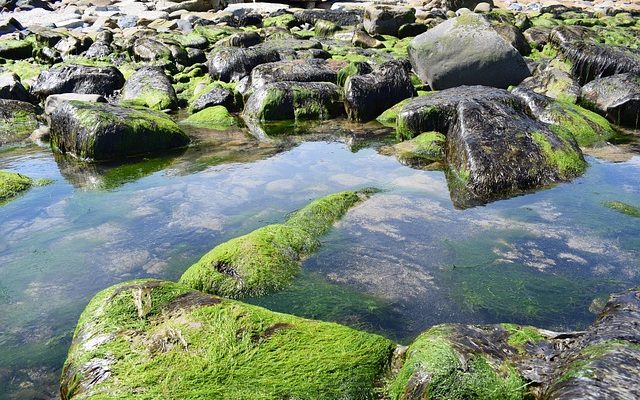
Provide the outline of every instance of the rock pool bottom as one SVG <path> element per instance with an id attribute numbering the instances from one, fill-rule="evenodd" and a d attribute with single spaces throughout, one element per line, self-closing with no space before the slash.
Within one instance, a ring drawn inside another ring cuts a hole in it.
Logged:
<path id="1" fill-rule="evenodd" d="M 295 286 L 283 292 L 249 301 L 275 310 L 366 329 L 405 343 L 430 326 L 445 322 L 479 323 L 516 322 L 559 330 L 583 328 L 591 322 L 607 294 L 640 284 L 640 226 L 638 218 L 604 207 L 607 201 L 619 201 L 640 207 L 640 156 L 615 164 L 589 157 L 590 168 L 584 176 L 568 184 L 466 210 L 457 210 L 452 206 L 443 172 L 414 170 L 376 151 L 384 136 L 363 143 L 345 135 L 333 139 L 309 137 L 303 142 L 287 139 L 258 143 L 241 132 L 214 134 L 184 152 L 122 166 L 85 166 L 66 159 L 55 159 L 48 149 L 26 147 L 0 153 L 0 168 L 55 180 L 52 185 L 33 189 L 0 208 L 0 387 L 7 388 L 0 398 L 45 398 L 56 393 L 59 375 L 78 316 L 91 297 L 101 289 L 126 279 L 149 277 L 177 280 L 184 270 L 215 245 L 269 223 L 284 221 L 288 214 L 316 198 L 336 191 L 374 186 L 385 190 L 352 210 L 323 241 L 320 251 L 305 261 Z"/>

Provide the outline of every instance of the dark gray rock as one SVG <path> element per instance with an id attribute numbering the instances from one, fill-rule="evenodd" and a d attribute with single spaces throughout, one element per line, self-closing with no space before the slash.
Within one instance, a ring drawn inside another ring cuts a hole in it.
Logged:
<path id="1" fill-rule="evenodd" d="M 150 61 L 173 60 L 173 55 L 171 51 L 167 46 L 160 42 L 149 38 L 141 38 L 136 40 L 132 48 L 133 55 L 136 60 L 143 61 Z"/>
<path id="2" fill-rule="evenodd" d="M 223 88 L 215 88 L 201 96 L 192 104 L 191 111 L 195 113 L 210 107 L 221 105 L 231 111 L 236 108 L 235 103 L 235 98 L 232 92 Z"/>
<path id="3" fill-rule="evenodd" d="M 534 27 L 524 30 L 523 34 L 531 48 L 535 48 L 539 50 L 543 48 L 550 40 L 551 29 L 543 27 Z"/>
<path id="4" fill-rule="evenodd" d="M 23 30 L 24 28 L 16 19 L 12 17 L 8 17 L 0 20 L 0 35 L 3 35 Z M 1 4 L 0 7 L 1 9 Z"/>
<path id="5" fill-rule="evenodd" d="M 380 5 L 372 5 L 365 9 L 363 22 L 364 28 L 369 34 L 380 34 L 397 36 L 400 27 L 406 24 L 410 24 L 415 22 L 415 9 L 411 8 Z"/>
<path id="6" fill-rule="evenodd" d="M 398 38 L 414 37 L 427 31 L 430 28 L 426 25 L 421 23 L 409 23 L 403 25 L 399 27 L 398 32 Z"/>
<path id="7" fill-rule="evenodd" d="M 211 77 L 215 80 L 221 80 L 226 82 L 237 81 L 250 74 L 253 69 L 257 66 L 265 63 L 279 61 L 280 57 L 279 53 L 275 50 L 266 48 L 253 48 L 247 49 L 231 47 L 229 48 L 223 48 L 216 50 L 209 55 L 208 67 Z"/>
<path id="8" fill-rule="evenodd" d="M 578 79 L 580 83 L 585 84 L 594 79 L 624 73 L 629 73 L 640 74 L 640 50 L 622 47 L 611 46 L 600 44 L 591 43 L 584 41 L 575 41 L 571 42 L 565 42 L 560 45 L 560 50 L 564 56 L 572 62 L 572 73 Z"/>
<path id="9" fill-rule="evenodd" d="M 528 56 L 531 52 L 531 47 L 522 33 L 519 29 L 512 25 L 506 24 L 499 24 L 493 26 L 494 30 L 508 43 L 512 45 L 520 54 L 524 56 Z"/>
<path id="10" fill-rule="evenodd" d="M 251 89 L 256 90 L 269 83 L 285 81 L 302 82 L 327 82 L 336 83 L 337 79 L 337 73 L 336 68 L 331 66 L 327 61 L 319 59 L 309 59 L 305 60 L 288 60 L 262 64 L 253 69 L 251 76 Z"/>
<path id="11" fill-rule="evenodd" d="M 263 41 L 262 37 L 255 31 L 248 31 L 244 32 L 239 32 L 231 35 L 217 42 L 214 46 L 220 46 L 241 47 L 245 48 L 255 46 Z"/>
<path id="12" fill-rule="evenodd" d="M 51 145 L 54 150 L 63 154 L 71 154 L 81 159 L 94 160 L 113 160 L 135 155 L 161 152 L 170 149 L 184 146 L 189 143 L 189 139 L 171 119 L 162 113 L 152 111 L 120 107 L 111 104 L 92 102 L 69 101 L 60 105 L 51 115 Z"/>
<path id="13" fill-rule="evenodd" d="M 176 109 L 178 105 L 177 96 L 169 78 L 160 67 L 143 67 L 137 71 L 127 80 L 122 89 L 120 99 L 121 103 L 128 105 L 141 106 L 150 108 L 155 110 Z"/>
<path id="14" fill-rule="evenodd" d="M 31 87 L 31 92 L 36 96 L 43 99 L 52 94 L 68 93 L 91 94 L 99 94 L 105 96 L 109 96 L 124 85 L 125 79 L 121 72 L 116 67 L 93 67 L 78 65 L 67 65 L 60 67 L 54 67 L 41 73 Z"/>
<path id="15" fill-rule="evenodd" d="M 353 10 L 331 10 L 310 9 L 306 10 L 301 10 L 294 13 L 295 18 L 302 23 L 307 23 L 314 26 L 318 20 L 324 20 L 332 22 L 341 27 L 350 26 L 354 26 L 362 22 L 363 20 L 361 11 Z"/>
<path id="16" fill-rule="evenodd" d="M 608 77 L 596 79 L 583 86 L 581 90 L 581 100 L 592 109 L 596 110 L 606 116 L 608 120 L 615 124 L 636 129 L 640 128 L 640 75 L 629 73 L 613 75 Z"/>
<path id="17" fill-rule="evenodd" d="M 275 82 L 266 85 L 255 91 L 247 100 L 244 111 L 244 116 L 249 119 L 261 121 L 306 120 L 312 119 L 317 120 L 330 119 L 340 115 L 344 112 L 339 88 L 334 83 L 320 82 Z"/>
<path id="18" fill-rule="evenodd" d="M 31 103 L 37 103 L 37 99 L 34 98 L 24 87 L 21 83 L 20 78 L 16 75 L 12 73 L 6 73 L 1 75 L 0 76 L 0 99 L 15 100 Z"/>
<path id="19" fill-rule="evenodd" d="M 32 57 L 33 47 L 32 43 L 24 40 L 5 39 L 0 41 L 0 58 L 10 59 L 15 60 L 20 60 Z"/>
<path id="20" fill-rule="evenodd" d="M 103 41 L 97 41 L 90 46 L 85 53 L 84 56 L 88 58 L 95 59 L 100 59 L 105 58 L 112 54 L 113 51 L 109 44 Z"/>
<path id="21" fill-rule="evenodd" d="M 359 121 L 368 121 L 374 119 L 384 111 L 402 100 L 415 96 L 415 91 L 408 72 L 399 61 L 390 61 L 382 65 L 372 73 L 353 76 L 347 79 L 344 87 L 345 105 L 348 118 Z"/>
<path id="22" fill-rule="evenodd" d="M 509 44 L 504 41 L 481 15 L 470 13 L 448 20 L 413 39 L 408 48 L 409 58 L 414 69 L 420 78 L 432 88 L 438 90 L 463 85 L 481 85 L 505 88 L 511 85 L 516 85 L 530 75 L 529 70 L 522 56 Z"/>

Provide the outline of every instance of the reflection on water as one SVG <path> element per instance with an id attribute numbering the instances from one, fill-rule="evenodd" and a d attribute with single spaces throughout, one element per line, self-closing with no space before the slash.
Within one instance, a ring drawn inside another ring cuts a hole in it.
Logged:
<path id="1" fill-rule="evenodd" d="M 340 190 L 374 186 L 385 190 L 352 210 L 323 241 L 321 250 L 304 262 L 304 272 L 291 289 L 250 302 L 308 317 L 335 321 L 377 332 L 405 342 L 427 327 L 440 322 L 524 322 L 554 329 L 580 328 L 593 320 L 588 308 L 593 298 L 640 283 L 640 225 L 638 219 L 602 207 L 605 201 L 616 200 L 640 206 L 640 156 L 617 164 L 592 158 L 586 175 L 569 184 L 467 210 L 456 210 L 451 203 L 444 172 L 414 170 L 399 163 L 393 156 L 380 155 L 376 148 L 393 140 L 393 134 L 379 127 L 330 122 L 301 136 L 258 138 L 244 131 L 210 132 L 193 130 L 196 144 L 183 152 L 111 165 L 88 165 L 53 156 L 48 150 L 29 146 L 0 154 L 0 168 L 53 179 L 54 184 L 32 190 L 0 208 L 0 387 L 7 388 L 0 398 L 45 398 L 56 393 L 57 378 L 77 319 L 84 306 L 98 290 L 124 280 L 142 277 L 177 279 L 185 269 L 216 244 L 283 218 L 313 199 Z"/>

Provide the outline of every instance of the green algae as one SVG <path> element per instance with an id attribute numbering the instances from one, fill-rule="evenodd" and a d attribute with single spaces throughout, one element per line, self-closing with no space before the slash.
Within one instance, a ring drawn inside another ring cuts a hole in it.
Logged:
<path id="1" fill-rule="evenodd" d="M 40 124 L 38 119 L 35 113 L 28 109 L 19 109 L 10 113 L 10 118 L 0 118 L 0 147 L 4 144 L 18 142 L 28 138 L 38 127 Z"/>
<path id="2" fill-rule="evenodd" d="M 12 72 L 19 76 L 24 86 L 28 88 L 27 82 L 31 80 L 36 78 L 46 67 L 39 64 L 21 60 L 17 60 L 8 62 L 1 67 Z"/>
<path id="3" fill-rule="evenodd" d="M 373 398 L 375 384 L 388 364 L 394 346 L 390 341 L 379 336 L 357 331 L 336 324 L 309 320 L 274 312 L 255 306 L 208 296 L 174 283 L 148 280 L 122 283 L 97 294 L 82 313 L 63 373 L 63 399 L 140 398 L 199 398 L 278 399 L 289 398 L 366 399 Z M 83 367 L 95 360 L 108 360 L 110 373 L 107 378 L 92 385 L 86 393 L 81 383 L 91 379 Z M 89 337 L 98 339 L 95 346 L 85 346 Z"/>
<path id="4" fill-rule="evenodd" d="M 615 137 L 616 133 L 612 126 L 605 118 L 598 114 L 581 107 L 569 101 L 558 100 L 552 104 L 549 109 L 551 117 L 555 124 L 560 126 L 565 131 L 569 132 L 576 141 L 579 146 L 588 147 L 603 143 Z"/>
<path id="5" fill-rule="evenodd" d="M 537 343 L 545 339 L 539 332 L 537 328 L 529 326 L 522 326 L 506 323 L 500 324 L 509 334 L 507 341 L 509 345 L 515 348 L 520 352 L 524 352 L 524 346 L 528 343 Z"/>
<path id="6" fill-rule="evenodd" d="M 568 179 L 580 175 L 586 170 L 587 164 L 580 152 L 569 145 L 569 138 L 573 135 L 561 127 L 553 124 L 551 128 L 561 141 L 563 145 L 554 147 L 542 132 L 532 132 L 532 139 L 538 144 L 545 155 L 548 162 L 556 168 L 559 174 L 562 179 Z"/>
<path id="7" fill-rule="evenodd" d="M 294 15 L 289 13 L 285 13 L 278 16 L 272 17 L 268 17 L 263 20 L 263 27 L 267 28 L 268 27 L 283 27 L 289 29 L 296 25 L 297 21 Z"/>
<path id="8" fill-rule="evenodd" d="M 558 55 L 558 50 L 550 43 L 546 43 L 541 51 L 532 46 L 531 51 L 529 58 L 535 61 L 539 61 L 543 59 L 555 59 Z"/>
<path id="9" fill-rule="evenodd" d="M 399 143 L 394 146 L 396 156 L 401 162 L 413 165 L 420 164 L 429 164 L 438 161 L 442 161 L 444 156 L 444 145 L 446 140 L 445 136 L 437 132 L 425 132 L 410 140 Z"/>
<path id="10" fill-rule="evenodd" d="M 602 203 L 606 207 L 617 212 L 636 218 L 640 218 L 640 208 L 620 201 L 606 201 Z"/>
<path id="11" fill-rule="evenodd" d="M 386 126 L 392 127 L 396 126 L 397 117 L 406 104 L 407 104 L 414 99 L 410 98 L 401 101 L 395 105 L 388 109 L 384 111 L 381 115 L 376 118 L 377 121 Z"/>
<path id="12" fill-rule="evenodd" d="M 631 348 L 640 350 L 640 344 L 619 340 L 609 340 L 589 346 L 580 351 L 577 358 L 566 366 L 562 375 L 558 378 L 558 382 L 560 383 L 575 379 L 588 378 L 593 379 L 597 379 L 599 373 L 598 368 L 593 365 L 599 359 L 608 354 L 614 352 L 627 348 Z"/>
<path id="13" fill-rule="evenodd" d="M 318 238 L 330 230 L 334 222 L 346 213 L 348 209 L 369 196 L 372 192 L 366 190 L 358 192 L 341 192 L 318 199 L 295 213 L 284 223 L 265 226 L 248 234 L 218 245 L 184 273 L 179 281 L 185 285 L 205 292 L 233 298 L 262 295 L 280 290 L 290 285 L 301 268 L 301 259 L 309 255 L 319 247 Z"/>
<path id="14" fill-rule="evenodd" d="M 30 188 L 35 183 L 32 179 L 24 175 L 17 173 L 6 171 L 0 171 L 0 205 Z"/>
<path id="15" fill-rule="evenodd" d="M 236 125 L 237 122 L 234 116 L 229 113 L 225 106 L 217 106 L 209 107 L 194 114 L 185 119 L 181 123 L 198 127 L 223 130 Z"/>
<path id="16" fill-rule="evenodd" d="M 405 363 L 389 386 L 389 393 L 391 400 L 403 399 L 414 390 L 418 390 L 429 398 L 458 400 L 469 399 L 524 399 L 524 382 L 513 366 L 506 363 L 497 367 L 493 366 L 482 354 L 474 355 L 464 363 L 462 358 L 454 348 L 447 337 L 450 333 L 448 326 L 436 326 L 420 335 L 407 349 Z M 412 383 L 412 379 L 420 381 L 421 386 L 417 389 L 416 382 Z"/>

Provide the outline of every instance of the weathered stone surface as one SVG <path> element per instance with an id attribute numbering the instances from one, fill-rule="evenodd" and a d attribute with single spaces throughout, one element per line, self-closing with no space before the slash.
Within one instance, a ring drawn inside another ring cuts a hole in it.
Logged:
<path id="1" fill-rule="evenodd" d="M 368 121 L 374 119 L 384 111 L 402 100 L 414 96 L 415 92 L 408 72 L 402 63 L 397 61 L 391 61 L 382 65 L 372 73 L 353 76 L 347 79 L 344 87 L 345 107 L 349 118 L 359 121 Z"/>
<path id="2" fill-rule="evenodd" d="M 488 3 L 492 8 L 494 4 L 492 0 L 487 0 L 489 1 L 483 0 L 444 0 L 440 3 L 442 3 L 442 7 L 447 10 L 456 11 L 462 8 L 465 8 L 470 10 L 474 10 L 477 5 L 481 3 Z"/>
<path id="3" fill-rule="evenodd" d="M 27 138 L 39 125 L 38 116 L 43 112 L 40 108 L 30 103 L 14 100 L 0 99 L 0 148 L 7 144 L 19 142 Z"/>
<path id="4" fill-rule="evenodd" d="M 361 11 L 351 10 L 331 10 L 310 9 L 306 10 L 301 10 L 294 13 L 295 18 L 299 21 L 313 25 L 315 25 L 318 20 L 324 20 L 329 21 L 341 27 L 350 26 L 354 26 L 362 22 L 363 20 Z"/>
<path id="5" fill-rule="evenodd" d="M 594 79 L 624 73 L 640 74 L 640 50 L 621 47 L 609 46 L 601 44 L 590 43 L 585 41 L 569 41 L 561 44 L 560 49 L 564 56 L 572 62 L 572 74 L 583 84 L 587 83 Z"/>
<path id="6" fill-rule="evenodd" d="M 640 127 L 640 74 L 625 73 L 627 74 L 619 74 L 594 80 L 582 87 L 581 92 L 581 99 L 592 108 L 606 116 L 608 120 L 615 124 L 637 129 Z"/>
<path id="7" fill-rule="evenodd" d="M 245 48 L 257 45 L 263 41 L 262 37 L 256 32 L 252 31 L 247 31 L 245 32 L 239 32 L 231 35 L 217 42 L 215 46 L 220 46 L 241 47 Z"/>
<path id="8" fill-rule="evenodd" d="M 508 43 L 512 45 L 520 54 L 524 56 L 528 56 L 531 52 L 531 47 L 522 33 L 519 29 L 512 25 L 508 24 L 500 24 L 493 26 L 494 30 Z"/>
<path id="9" fill-rule="evenodd" d="M 43 99 L 52 94 L 70 93 L 89 94 L 97 94 L 105 96 L 111 96 L 115 90 L 121 89 L 125 82 L 124 76 L 116 67 L 91 67 L 79 65 L 65 65 L 67 66 L 55 67 L 41 73 L 31 87 L 31 92 L 36 96 Z"/>
<path id="10" fill-rule="evenodd" d="M 22 40 L 9 39 L 0 40 L 0 58 L 4 58 L 8 59 L 19 60 L 28 58 L 32 56 L 33 46 L 30 42 Z"/>
<path id="11" fill-rule="evenodd" d="M 231 399 L 332 398 L 373 398 L 376 382 L 381 379 L 394 347 L 388 339 L 331 323 L 314 321 L 270 311 L 263 308 L 205 294 L 172 282 L 151 280 L 137 280 L 118 284 L 97 294 L 82 314 L 63 370 L 60 394 L 63 400 L 79 399 L 120 398 L 142 392 L 151 398 L 227 398 Z"/>
<path id="12" fill-rule="evenodd" d="M 324 82 L 275 82 L 266 85 L 255 91 L 247 100 L 244 111 L 244 116 L 251 119 L 262 121 L 296 120 L 315 119 L 320 120 L 334 118 L 344 112 L 340 90 L 335 84 Z"/>
<path id="13" fill-rule="evenodd" d="M 66 102 L 71 101 L 94 102 L 107 103 L 106 99 L 102 95 L 84 94 L 67 93 L 63 94 L 59 94 L 51 95 L 46 98 L 45 103 L 44 110 L 45 114 L 51 114 L 61 105 Z"/>
<path id="14" fill-rule="evenodd" d="M 576 102 L 580 96 L 581 90 L 580 86 L 570 74 L 570 68 L 563 63 L 555 60 L 547 64 L 541 63 L 535 70 L 532 76 L 525 79 L 518 87 L 529 89 L 555 99 L 561 99 Z"/>
<path id="15" fill-rule="evenodd" d="M 371 34 L 380 34 L 397 36 L 399 28 L 403 25 L 415 22 L 415 9 L 411 8 L 380 5 L 373 5 L 365 9 L 363 23 L 364 29 Z"/>
<path id="16" fill-rule="evenodd" d="M 192 104 L 191 108 L 192 112 L 196 113 L 209 107 L 221 105 L 229 109 L 235 109 L 235 101 L 233 93 L 227 89 L 221 88 L 213 88 L 212 90 L 206 93 L 201 96 Z"/>
<path id="17" fill-rule="evenodd" d="M 448 20 L 415 38 L 408 47 L 409 58 L 414 69 L 423 82 L 438 90 L 463 85 L 482 85 L 503 88 L 518 84 L 530 74 L 526 63 L 520 54 L 510 45 L 504 41 L 481 15 L 470 13 Z"/>
<path id="18" fill-rule="evenodd" d="M 221 80 L 226 82 L 237 81 L 250 74 L 255 67 L 261 64 L 278 61 L 280 60 L 280 55 L 276 50 L 264 48 L 255 48 L 247 49 L 231 47 L 215 50 L 209 57 L 208 66 L 211 77 L 215 80 Z"/>
<path id="19" fill-rule="evenodd" d="M 319 59 L 309 59 L 305 60 L 290 60 L 280 61 L 262 64 L 253 69 L 251 73 L 251 88 L 254 90 L 258 89 L 269 83 L 285 81 L 300 82 L 327 82 L 336 83 L 337 79 L 337 73 L 336 68 L 331 66 L 327 61 Z"/>
<path id="20" fill-rule="evenodd" d="M 35 103 L 37 100 L 25 89 L 20 80 L 18 76 L 12 73 L 5 73 L 0 75 L 0 99 L 17 100 L 31 103 Z"/>
<path id="21" fill-rule="evenodd" d="M 145 109 L 125 108 L 103 103 L 68 101 L 58 107 L 51 116 L 51 146 L 60 153 L 73 155 L 80 159 L 95 160 L 112 160 L 140 154 L 154 153 L 184 146 L 189 143 L 189 139 L 175 123 L 164 114 Z"/>
<path id="22" fill-rule="evenodd" d="M 178 102 L 175 91 L 169 79 L 161 68 L 153 67 L 143 67 L 134 73 L 126 82 L 122 89 L 120 99 L 121 103 L 129 105 L 148 107 L 155 110 L 173 109 L 177 108 Z"/>
<path id="23" fill-rule="evenodd" d="M 132 49 L 135 60 L 146 61 L 173 61 L 173 55 L 171 51 L 167 46 L 160 42 L 149 38 L 140 38 L 135 41 Z"/>

